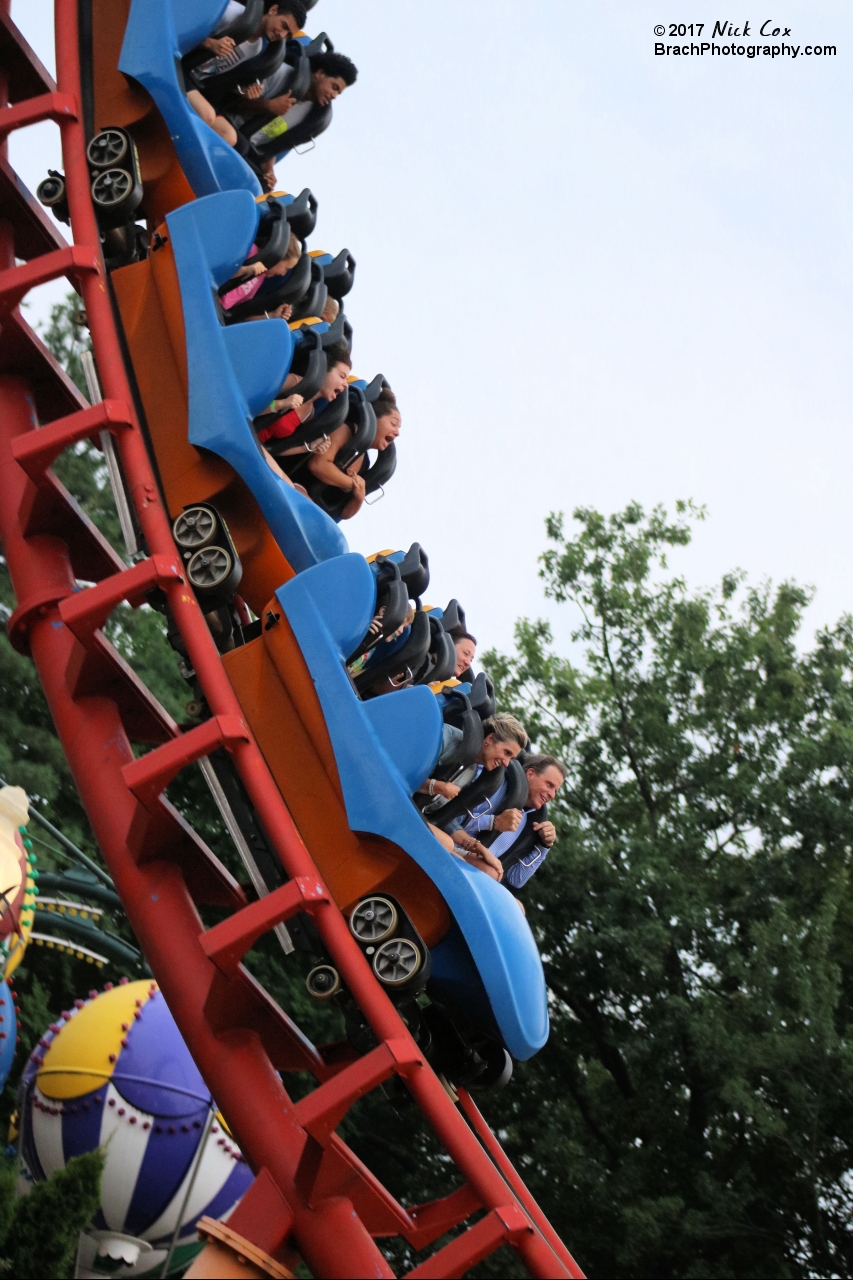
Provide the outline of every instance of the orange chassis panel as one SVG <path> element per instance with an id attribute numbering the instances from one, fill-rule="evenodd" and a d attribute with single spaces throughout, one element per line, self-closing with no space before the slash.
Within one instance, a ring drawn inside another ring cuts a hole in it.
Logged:
<path id="1" fill-rule="evenodd" d="M 384 891 L 400 899 L 428 946 L 434 946 L 449 929 L 450 912 L 431 880 L 401 848 L 379 837 L 354 833 L 349 827 L 332 747 L 312 680 L 290 626 L 284 619 L 258 639 L 223 656 L 223 661 L 244 713 L 304 841 L 339 906 L 345 910 L 367 893 Z M 250 490 L 225 461 L 188 443 L 188 377 L 182 303 L 173 253 L 164 225 L 160 229 L 165 241 L 147 260 L 113 271 L 111 278 L 168 510 L 173 519 L 191 502 L 210 501 L 227 523 L 244 570 L 240 593 L 258 616 L 281 612 L 273 593 L 295 573 L 275 541 Z M 176 172 L 185 181 L 163 123 L 147 94 L 116 71 L 106 74 L 110 58 L 114 69 L 121 43 L 117 36 L 95 77 L 100 89 L 97 122 L 130 126 L 138 142 L 146 183 L 146 210 L 170 200 L 169 208 L 193 198 L 188 185 L 181 200 L 169 193 Z M 163 181 L 152 179 L 151 156 L 170 157 L 173 164 L 163 165 Z M 148 181 L 153 181 L 156 200 L 149 196 Z M 126 21 L 128 0 L 119 0 Z M 107 0 L 96 0 L 96 8 L 104 9 Z"/>
<path id="2" fill-rule="evenodd" d="M 275 541 L 250 490 L 226 462 L 208 451 L 197 449 L 188 442 L 188 378 L 181 298 L 171 245 L 166 243 L 146 260 L 114 271 L 111 277 L 169 512 L 173 519 L 191 502 L 211 501 L 226 522 L 244 567 L 240 593 L 257 615 L 277 589 L 295 574 Z"/>
<path id="3" fill-rule="evenodd" d="M 349 827 L 334 755 L 319 700 L 298 643 L 275 598 L 267 607 L 281 620 L 257 639 L 223 656 L 223 662 L 245 716 L 304 841 L 338 905 L 345 911 L 370 892 L 386 892 L 400 899 L 428 946 L 433 947 L 445 934 L 451 922 L 447 906 L 429 877 L 402 849 L 381 837 L 353 832 Z"/>
<path id="4" fill-rule="evenodd" d="M 166 125 L 149 94 L 142 86 L 124 76 L 118 67 L 131 0 L 92 0 L 92 56 L 94 99 L 94 132 L 112 126 L 124 127 L 130 132 L 138 148 L 144 188 L 142 210 L 150 228 L 159 225 L 168 213 L 194 199 L 194 194 L 181 167 Z"/>

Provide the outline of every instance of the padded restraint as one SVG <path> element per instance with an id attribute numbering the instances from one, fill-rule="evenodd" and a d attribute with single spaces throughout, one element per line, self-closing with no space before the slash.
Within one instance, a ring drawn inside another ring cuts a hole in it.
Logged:
<path id="1" fill-rule="evenodd" d="M 481 672 L 476 677 L 470 687 L 470 699 L 472 707 L 478 713 L 482 720 L 487 720 L 496 713 L 496 701 L 493 682 L 485 673 Z"/>
<path id="2" fill-rule="evenodd" d="M 361 696 L 370 696 L 370 689 L 380 680 L 394 676 L 408 668 L 414 673 L 424 662 L 430 643 L 430 632 L 428 616 L 419 610 L 407 631 L 397 640 L 375 648 L 365 669 L 355 677 L 356 688 Z"/>
<path id="3" fill-rule="evenodd" d="M 443 629 L 440 618 L 436 617 L 431 611 L 427 615 L 430 628 L 430 646 L 426 659 L 421 667 L 415 674 L 414 684 L 428 684 L 449 678 L 454 672 L 457 658 L 455 647 L 450 637 Z"/>
<path id="4" fill-rule="evenodd" d="M 439 766 L 434 776 L 441 780 L 449 780 L 460 770 L 474 763 L 482 748 L 484 736 L 481 718 L 471 706 L 469 697 L 455 690 L 451 690 L 439 696 L 444 722 L 462 731 L 462 738 L 449 758 Z"/>
<path id="5" fill-rule="evenodd" d="M 490 771 L 483 769 L 478 776 L 461 789 L 456 798 L 438 807 L 435 813 L 430 815 L 434 824 L 442 829 L 447 830 L 449 824 L 465 816 L 479 804 L 493 796 L 505 780 L 506 770 L 500 766 Z"/>
<path id="6" fill-rule="evenodd" d="M 258 28 L 264 13 L 264 0 L 246 0 L 243 11 L 233 22 L 219 33 L 220 37 L 229 36 L 237 45 L 249 39 Z M 185 72 L 189 74 L 192 70 L 210 59 L 211 51 L 199 45 L 183 57 L 182 64 Z"/>
<path id="7" fill-rule="evenodd" d="M 266 42 L 265 47 L 255 57 L 245 60 L 214 75 L 194 78 L 194 82 L 211 104 L 218 109 L 231 104 L 239 113 L 240 99 L 236 92 L 240 87 L 268 79 L 281 67 L 286 55 L 286 41 Z M 264 117 L 251 116 L 255 123 Z"/>

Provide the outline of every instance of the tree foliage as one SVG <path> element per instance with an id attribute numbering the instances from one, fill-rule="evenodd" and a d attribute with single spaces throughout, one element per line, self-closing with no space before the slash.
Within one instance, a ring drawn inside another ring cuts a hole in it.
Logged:
<path id="1" fill-rule="evenodd" d="M 100 1150 L 73 1158 L 46 1182 L 34 1184 L 26 1195 L 14 1199 L 15 1168 L 11 1165 L 0 1172 L 0 1253 L 3 1257 L 2 1272 L 20 1280 L 62 1280 L 72 1272 L 80 1231 L 89 1224 L 100 1203 L 100 1188 L 105 1159 L 104 1151 Z"/>
<path id="2" fill-rule="evenodd" d="M 489 655 L 502 702 L 524 718 L 539 746 L 560 756 L 571 770 L 556 809 L 560 841 L 525 897 L 545 961 L 553 1021 L 550 1043 L 492 1109 L 532 1183 L 588 1272 L 601 1276 L 779 1276 L 850 1274 L 853 1093 L 851 907 L 850 874 L 853 839 L 853 620 L 846 616 L 802 651 L 800 629 L 810 593 L 794 585 L 749 587 L 739 573 L 727 576 L 717 590 L 693 591 L 667 568 L 667 554 L 690 541 L 690 518 L 704 514 L 682 503 L 674 520 L 634 505 L 608 519 L 587 508 L 574 512 L 580 530 L 570 536 L 561 517 L 551 517 L 541 571 L 547 596 L 576 610 L 580 663 L 556 655 L 547 623 L 520 621 L 515 656 Z"/>
<path id="3" fill-rule="evenodd" d="M 634 505 L 614 516 L 578 510 L 576 533 L 552 516 L 542 568 L 546 594 L 576 617 L 572 658 L 557 654 L 547 623 L 522 620 L 513 656 L 488 655 L 502 707 L 523 717 L 537 745 L 565 759 L 571 773 L 556 805 L 559 842 L 523 895 L 545 962 L 553 1018 L 550 1042 L 485 1109 L 535 1193 L 590 1276 L 747 1277 L 849 1274 L 853 1263 L 849 1222 L 853 1205 L 851 1012 L 850 869 L 853 840 L 853 620 L 846 617 L 805 646 L 800 632 L 810 593 L 793 584 L 750 586 L 739 572 L 726 576 L 716 590 L 691 591 L 666 558 L 690 543 L 691 520 L 704 514 L 686 504 L 672 517 Z M 0 773 L 25 787 L 74 840 L 98 856 L 32 664 L 1 639 L 0 681 L 7 727 L 0 743 Z M 403 1092 L 365 1097 L 345 1120 L 344 1135 L 371 1169 L 408 1204 L 447 1192 L 447 1161 Z M 110 637 L 155 695 L 179 721 L 188 695 L 156 612 L 124 608 L 110 622 Z M 318 1041 L 340 1037 L 340 1026 L 306 997 L 300 956 L 284 958 L 268 936 L 248 961 L 281 1005 Z M 89 980 L 68 959 L 40 953 L 37 974 L 23 966 L 24 1046 Z M 61 477 L 112 543 L 120 549 L 118 525 L 100 452 L 83 445 L 56 463 Z M 186 770 L 169 793 L 223 860 L 243 875 L 197 770 Z M 55 311 L 47 342 L 77 378 L 82 341 L 71 301 Z M 518 1261 L 506 1254 L 480 1265 L 477 1274 L 514 1274 Z M 400 1242 L 387 1247 L 398 1271 L 417 1261 Z M 0 604 L 13 607 L 3 564 Z"/>

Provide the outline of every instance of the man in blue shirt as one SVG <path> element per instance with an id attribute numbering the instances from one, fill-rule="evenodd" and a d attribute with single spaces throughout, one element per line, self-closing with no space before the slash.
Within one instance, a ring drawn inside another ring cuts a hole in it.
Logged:
<path id="1" fill-rule="evenodd" d="M 547 805 L 553 801 L 567 774 L 565 766 L 552 755 L 530 755 L 523 760 L 528 786 L 528 793 L 523 809 L 511 809 L 496 813 L 505 792 L 505 783 L 493 796 L 475 809 L 464 827 L 466 833 L 488 845 L 504 868 L 503 883 L 513 889 L 519 890 L 541 866 L 556 839 L 555 826 L 547 819 Z"/>

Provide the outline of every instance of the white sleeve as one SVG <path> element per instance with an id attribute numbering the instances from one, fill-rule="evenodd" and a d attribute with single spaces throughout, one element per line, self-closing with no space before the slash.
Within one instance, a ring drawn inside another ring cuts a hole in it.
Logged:
<path id="1" fill-rule="evenodd" d="M 234 22 L 243 15 L 244 9 L 244 5 L 236 0 L 229 0 L 226 10 L 214 31 L 214 35 L 218 36 L 222 33 Z"/>

